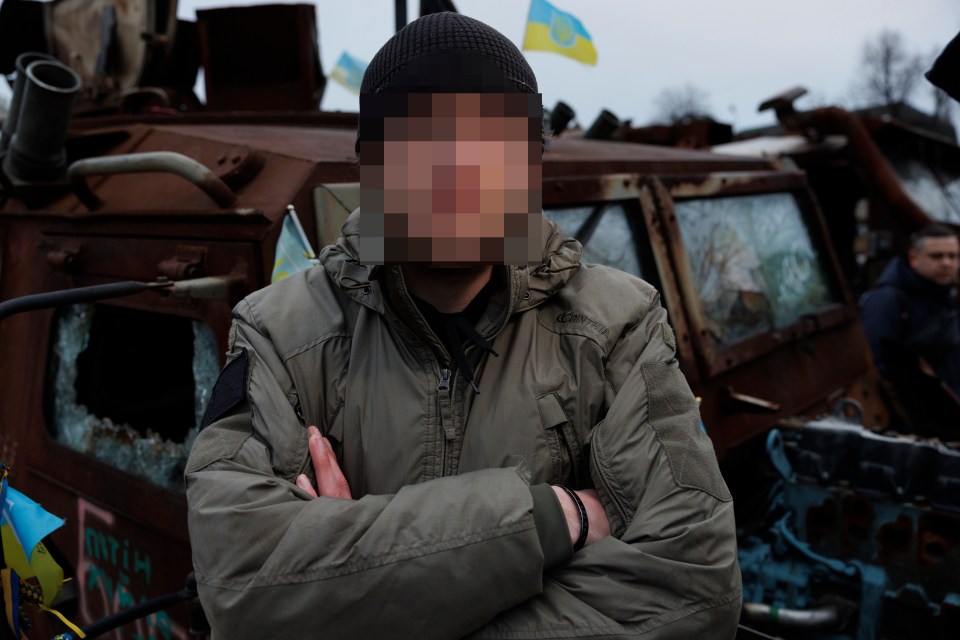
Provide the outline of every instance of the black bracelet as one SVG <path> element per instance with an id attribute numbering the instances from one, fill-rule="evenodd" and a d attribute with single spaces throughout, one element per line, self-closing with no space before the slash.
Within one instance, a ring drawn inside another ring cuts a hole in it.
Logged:
<path id="1" fill-rule="evenodd" d="M 576 492 L 562 485 L 557 485 L 568 494 L 575 504 L 578 510 L 580 518 L 580 530 L 578 538 L 574 544 L 573 551 L 576 552 L 584 547 L 587 537 L 589 529 L 589 523 L 586 509 L 581 499 Z"/>

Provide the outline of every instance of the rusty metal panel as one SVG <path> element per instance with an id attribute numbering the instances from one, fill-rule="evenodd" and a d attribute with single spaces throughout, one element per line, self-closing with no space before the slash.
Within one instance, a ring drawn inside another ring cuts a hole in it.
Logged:
<path id="1" fill-rule="evenodd" d="M 305 4 L 290 5 L 269 5 L 198 10 L 197 15 L 202 57 L 205 74 L 207 108 L 218 111 L 267 110 L 318 110 L 326 81 L 320 65 L 314 5 Z"/>

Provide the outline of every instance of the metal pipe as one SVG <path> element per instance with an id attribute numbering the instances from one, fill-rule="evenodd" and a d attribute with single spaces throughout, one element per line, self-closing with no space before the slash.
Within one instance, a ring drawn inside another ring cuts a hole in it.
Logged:
<path id="1" fill-rule="evenodd" d="M 25 72 L 26 79 L 16 127 L 3 168 L 6 174 L 13 179 L 24 182 L 56 181 L 61 179 L 67 162 L 65 143 L 74 99 L 82 86 L 82 81 L 78 74 L 62 63 L 52 60 L 36 60 L 28 65 Z"/>
<path id="2" fill-rule="evenodd" d="M 228 299 L 231 286 L 238 280 L 234 277 L 226 276 L 210 276 L 193 279 L 174 281 L 172 286 L 161 293 L 172 296 L 195 299 Z"/>
<path id="3" fill-rule="evenodd" d="M 52 56 L 37 52 L 25 52 L 17 56 L 15 63 L 15 77 L 12 95 L 2 129 L 2 135 L 0 135 L 0 151 L 6 151 L 9 147 L 16 129 L 19 118 L 20 108 L 27 80 L 26 75 L 26 68 L 33 62 L 40 60 L 56 60 Z"/>
<path id="4" fill-rule="evenodd" d="M 96 210 L 104 204 L 90 188 L 86 181 L 87 176 L 158 172 L 175 174 L 188 180 L 203 191 L 221 208 L 227 208 L 235 202 L 237 196 L 226 184 L 204 165 L 180 153 L 161 151 L 90 158 L 77 161 L 69 166 L 68 175 L 78 197 L 89 210 Z"/>
<path id="5" fill-rule="evenodd" d="M 587 139 L 602 140 L 607 140 L 611 139 L 615 132 L 622 126 L 620 120 L 610 111 L 603 109 L 587 131 L 583 134 L 583 138 Z"/>
<path id="6" fill-rule="evenodd" d="M 742 620 L 772 623 L 784 627 L 812 630 L 824 630 L 836 628 L 841 620 L 840 611 L 836 606 L 828 605 L 810 609 L 791 609 L 778 607 L 760 603 L 744 602 L 742 612 Z"/>
<path id="7" fill-rule="evenodd" d="M 558 101 L 550 113 L 550 117 L 549 126 L 554 136 L 558 136 L 566 129 L 570 122 L 575 116 L 575 112 L 569 105 L 562 101 Z"/>
<path id="8" fill-rule="evenodd" d="M 59 306 L 129 296 L 149 289 L 164 288 L 172 286 L 173 282 L 155 282 L 147 283 L 139 281 L 124 281 L 113 283 L 28 295 L 0 302 L 0 320 L 17 313 L 48 308 L 54 308 Z"/>

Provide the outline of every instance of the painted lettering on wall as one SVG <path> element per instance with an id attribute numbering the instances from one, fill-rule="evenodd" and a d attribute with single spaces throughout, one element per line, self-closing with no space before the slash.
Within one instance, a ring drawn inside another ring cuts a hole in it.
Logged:
<path id="1" fill-rule="evenodd" d="M 80 560 L 77 570 L 78 587 L 80 591 L 81 618 L 87 623 L 146 600 L 146 591 L 153 582 L 155 568 L 150 555 L 137 547 L 134 541 L 114 535 L 114 514 L 79 497 L 78 502 L 78 521 Z M 173 621 L 167 612 L 161 611 L 140 619 L 114 632 L 109 636 L 115 640 L 187 640 L 188 636 L 184 628 Z"/>

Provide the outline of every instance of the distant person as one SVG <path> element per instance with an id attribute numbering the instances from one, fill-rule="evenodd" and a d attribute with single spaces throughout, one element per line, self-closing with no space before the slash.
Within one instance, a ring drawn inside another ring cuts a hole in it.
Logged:
<path id="1" fill-rule="evenodd" d="M 541 215 L 542 103 L 533 72 L 517 48 L 500 33 L 465 15 L 442 13 L 420 18 L 395 34 L 372 60 L 363 78 L 360 100 L 361 207 L 345 223 L 338 243 L 321 251 L 321 264 L 250 295 L 235 308 L 228 362 L 218 381 L 186 471 L 190 535 L 199 593 L 216 639 L 557 638 L 733 639 L 742 603 L 733 507 L 709 439 L 700 429 L 697 403 L 675 359 L 676 341 L 654 287 L 614 268 L 581 264 L 581 245 Z"/>
<path id="2" fill-rule="evenodd" d="M 960 326 L 956 288 L 960 263 L 960 242 L 952 230 L 940 225 L 930 225 L 912 235 L 906 256 L 898 256 L 888 264 L 875 284 L 861 299 L 861 317 L 878 370 L 892 384 L 897 398 L 917 422 L 926 423 L 947 420 L 958 406 L 951 395 L 960 397 Z"/>

